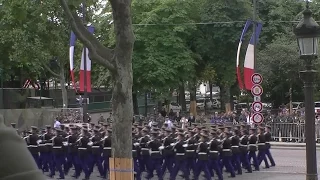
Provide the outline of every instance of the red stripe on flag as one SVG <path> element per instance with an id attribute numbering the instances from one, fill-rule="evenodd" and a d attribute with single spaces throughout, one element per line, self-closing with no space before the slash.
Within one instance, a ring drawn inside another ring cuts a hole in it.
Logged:
<path id="1" fill-rule="evenodd" d="M 239 87 L 242 91 L 244 89 L 244 85 L 242 80 L 240 67 L 236 67 L 237 78 Z"/>
<path id="2" fill-rule="evenodd" d="M 86 75 L 87 83 L 86 81 L 87 85 L 87 92 L 91 92 L 92 88 L 91 90 L 91 71 L 86 71 Z M 83 92 L 84 92 L 84 78 L 85 80 L 84 75 L 85 71 L 84 70 L 80 70 L 80 91 Z"/>
<path id="3" fill-rule="evenodd" d="M 254 69 L 244 67 L 244 80 L 245 88 L 248 90 L 252 90 L 250 89 L 254 86 L 253 85 L 251 78 L 254 73 Z"/>

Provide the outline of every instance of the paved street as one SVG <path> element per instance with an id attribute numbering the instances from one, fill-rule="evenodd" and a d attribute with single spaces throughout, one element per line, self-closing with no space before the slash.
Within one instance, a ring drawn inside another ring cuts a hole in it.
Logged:
<path id="1" fill-rule="evenodd" d="M 305 175 L 304 175 L 306 167 L 305 166 L 305 150 L 299 149 L 292 150 L 286 149 L 273 149 L 272 151 L 274 158 L 276 162 L 276 166 L 269 169 L 263 169 L 259 172 L 255 172 L 251 174 L 246 174 L 240 175 L 235 178 L 227 178 L 228 174 L 224 173 L 225 179 L 244 180 L 296 180 L 300 180 L 305 179 Z M 96 171 L 90 178 L 94 180 L 98 180 Z M 67 175 L 66 179 L 69 180 L 74 179 Z M 320 160 L 320 151 L 319 151 L 317 159 Z M 183 178 L 177 176 L 177 180 L 182 180 Z M 320 166 L 320 163 L 318 163 L 318 170 Z M 169 179 L 167 175 L 164 179 Z M 157 180 L 156 176 L 153 180 Z"/>

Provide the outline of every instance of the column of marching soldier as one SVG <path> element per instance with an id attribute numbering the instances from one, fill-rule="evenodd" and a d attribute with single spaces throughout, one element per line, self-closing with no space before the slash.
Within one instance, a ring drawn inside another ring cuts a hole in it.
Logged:
<path id="1" fill-rule="evenodd" d="M 132 135 L 133 139 L 132 152 L 135 176 L 135 179 L 140 180 L 142 172 L 147 172 L 145 179 L 152 179 L 155 170 L 159 180 L 163 179 L 166 172 L 168 171 L 170 175 L 170 180 L 175 180 L 179 171 L 183 172 L 182 177 L 187 180 L 190 179 L 191 171 L 195 180 L 199 179 L 201 172 L 204 172 L 205 179 L 210 179 L 215 176 L 220 180 L 222 180 L 224 168 L 231 177 L 242 174 L 243 169 L 250 173 L 254 170 L 258 171 L 263 160 L 265 164 L 265 169 L 276 165 L 270 152 L 270 147 L 271 135 L 269 126 L 253 128 L 244 124 L 238 125 L 234 127 L 225 126 L 220 124 L 208 127 L 202 127 L 196 124 L 184 129 L 178 128 L 177 124 L 169 129 L 166 124 L 160 129 L 155 123 L 150 128 L 146 123 L 143 127 L 133 123 L 133 130 Z M 76 170 L 72 177 L 78 178 L 84 172 L 85 179 L 89 179 L 94 167 L 97 166 L 101 178 L 106 178 L 109 171 L 109 159 L 111 155 L 111 143 L 112 129 L 109 128 L 111 124 L 90 125 L 84 124 L 82 127 L 69 125 L 69 127 L 62 126 L 53 133 L 51 126 L 47 126 L 40 134 L 37 127 L 32 127 L 30 132 L 24 138 L 33 157 L 40 169 L 44 172 L 49 172 L 49 177 L 54 177 L 58 170 L 60 180 L 64 179 L 66 175 L 72 167 Z"/>

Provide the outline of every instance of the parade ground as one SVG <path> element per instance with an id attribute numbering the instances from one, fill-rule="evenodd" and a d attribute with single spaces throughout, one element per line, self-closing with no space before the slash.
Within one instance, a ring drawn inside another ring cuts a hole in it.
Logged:
<path id="1" fill-rule="evenodd" d="M 272 167 L 268 169 L 263 169 L 264 165 L 262 162 L 261 170 L 257 172 L 249 173 L 245 173 L 242 175 L 238 175 L 234 178 L 229 178 L 227 173 L 224 173 L 224 178 L 228 180 L 230 179 L 239 180 L 301 180 L 305 179 L 305 172 L 306 168 L 305 157 L 305 150 L 302 148 L 293 148 L 291 149 L 287 147 L 283 148 L 279 146 L 272 149 L 272 153 L 276 162 L 276 167 Z M 97 180 L 99 179 L 97 169 L 91 176 L 90 179 Z M 75 179 L 71 177 L 73 172 L 70 172 L 66 179 L 69 180 Z M 176 180 L 183 180 L 182 176 L 178 176 Z M 320 160 L 320 153 L 318 153 L 317 159 Z M 165 179 L 169 179 L 169 175 L 166 175 Z M 156 176 L 151 180 L 157 180 Z M 318 163 L 318 170 L 320 166 L 320 163 Z M 145 179 L 144 177 L 146 174 L 144 173 L 142 177 Z M 52 180 L 49 177 L 48 180 Z M 206 178 L 202 177 L 203 180 Z"/>

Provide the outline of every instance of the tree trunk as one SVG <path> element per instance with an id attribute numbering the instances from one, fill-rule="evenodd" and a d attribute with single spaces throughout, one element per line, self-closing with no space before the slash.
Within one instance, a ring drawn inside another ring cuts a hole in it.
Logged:
<path id="1" fill-rule="evenodd" d="M 145 110 L 144 114 L 146 118 L 148 114 L 148 93 L 147 90 L 144 94 L 144 112 Z"/>
<path id="2" fill-rule="evenodd" d="M 181 83 L 179 87 L 179 98 L 180 104 L 182 108 L 182 112 L 186 112 L 186 108 L 185 93 L 185 88 L 184 83 L 182 80 Z"/>
<path id="3" fill-rule="evenodd" d="M 139 115 L 139 108 L 138 103 L 137 92 L 133 92 L 133 109 L 134 115 Z"/>
<path id="4" fill-rule="evenodd" d="M 197 111 L 196 96 L 196 87 L 194 84 L 190 90 L 190 114 L 192 114 L 195 118 L 197 115 Z"/>
<path id="5" fill-rule="evenodd" d="M 220 97 L 221 95 L 221 105 L 222 109 L 224 106 L 225 112 L 229 112 L 231 111 L 230 100 L 230 87 L 228 86 L 220 86 L 221 92 Z"/>
<path id="6" fill-rule="evenodd" d="M 213 86 L 212 88 L 213 84 L 210 82 L 209 82 L 210 96 L 210 101 L 214 100 L 213 99 L 213 95 L 212 90 L 213 92 Z"/>
<path id="7" fill-rule="evenodd" d="M 63 66 L 60 66 L 60 71 L 59 76 L 61 89 L 62 97 L 63 104 L 62 105 L 63 108 L 68 108 L 68 94 L 65 84 L 66 84 L 65 77 L 65 71 Z"/>

